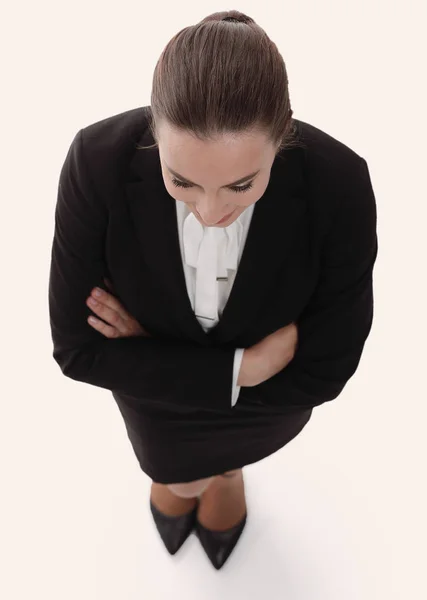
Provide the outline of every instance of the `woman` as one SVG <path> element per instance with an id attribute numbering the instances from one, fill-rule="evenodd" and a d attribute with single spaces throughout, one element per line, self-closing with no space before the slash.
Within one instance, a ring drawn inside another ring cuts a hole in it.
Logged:
<path id="1" fill-rule="evenodd" d="M 310 419 L 313 408 L 336 398 L 357 368 L 373 319 L 372 273 L 377 253 L 376 205 L 366 161 L 342 143 L 313 126 L 292 118 L 286 69 L 277 47 L 251 18 L 236 11 L 216 13 L 179 32 L 167 45 L 155 68 L 150 106 L 127 111 L 80 129 L 71 145 L 60 173 L 49 286 L 49 302 L 54 358 L 66 377 L 110 390 L 122 415 L 134 451 L 142 470 L 152 479 L 150 508 L 168 552 L 175 553 L 194 528 L 214 567 L 221 568 L 241 535 L 247 516 L 242 468 L 274 453 L 298 435 Z"/>

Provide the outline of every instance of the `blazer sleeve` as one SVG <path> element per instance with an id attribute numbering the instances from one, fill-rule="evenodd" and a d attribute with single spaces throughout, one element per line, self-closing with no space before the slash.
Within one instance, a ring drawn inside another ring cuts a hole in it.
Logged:
<path id="1" fill-rule="evenodd" d="M 279 373 L 257 387 L 262 401 L 268 404 L 291 405 L 314 407 L 337 398 L 358 367 L 366 340 L 370 332 L 373 320 L 373 270 L 378 251 L 376 202 L 366 161 L 361 157 L 354 181 L 348 181 L 348 189 L 342 196 L 330 231 L 323 246 L 319 282 L 312 297 L 296 323 L 298 328 L 298 344 L 293 360 Z"/>
<path id="2" fill-rule="evenodd" d="M 207 408 L 230 408 L 230 390 L 232 385 L 235 348 L 203 347 L 192 343 L 148 337 L 106 338 L 86 322 L 91 312 L 85 301 L 95 285 L 106 289 L 103 278 L 107 273 L 104 251 L 109 214 L 106 204 L 94 194 L 83 154 L 83 129 L 73 138 L 60 173 L 51 256 L 48 296 L 51 333 L 53 345 L 53 357 L 64 375 L 72 379 L 110 390 L 165 403 Z"/>

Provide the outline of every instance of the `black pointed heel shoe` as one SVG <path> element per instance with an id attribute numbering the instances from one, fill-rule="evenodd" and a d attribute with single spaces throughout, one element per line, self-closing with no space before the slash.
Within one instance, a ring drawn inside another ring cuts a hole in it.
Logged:
<path id="1" fill-rule="evenodd" d="M 174 555 L 180 548 L 193 530 L 195 526 L 198 504 L 198 502 L 194 509 L 190 512 L 178 517 L 174 516 L 166 515 L 156 508 L 150 498 L 150 507 L 155 524 L 163 542 L 170 554 Z"/>
<path id="2" fill-rule="evenodd" d="M 214 531 L 206 528 L 196 519 L 195 532 L 203 548 L 214 567 L 218 570 L 222 567 L 231 554 L 241 535 L 245 526 L 247 518 L 246 512 L 241 521 L 233 527 L 224 531 Z"/>

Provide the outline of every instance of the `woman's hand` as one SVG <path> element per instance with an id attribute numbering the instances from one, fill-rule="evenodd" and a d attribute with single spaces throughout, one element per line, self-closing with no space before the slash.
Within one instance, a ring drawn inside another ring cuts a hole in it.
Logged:
<path id="1" fill-rule="evenodd" d="M 115 338 L 139 336 L 151 337 L 149 333 L 144 330 L 136 319 L 127 312 L 114 295 L 99 288 L 94 288 L 86 301 L 87 306 L 97 315 L 103 320 L 96 319 L 96 322 L 92 322 L 93 316 L 88 317 L 88 324 L 108 338 Z M 106 279 L 103 280 L 110 291 L 114 291 L 111 282 Z M 100 295 L 96 296 L 96 290 L 100 290 Z"/>
<path id="2" fill-rule="evenodd" d="M 292 360 L 295 354 L 298 343 L 298 328 L 295 322 L 281 328 L 264 338 L 259 342 L 244 351 L 241 367 L 237 383 L 239 385 L 250 387 L 258 385 L 269 379 L 287 366 Z"/>

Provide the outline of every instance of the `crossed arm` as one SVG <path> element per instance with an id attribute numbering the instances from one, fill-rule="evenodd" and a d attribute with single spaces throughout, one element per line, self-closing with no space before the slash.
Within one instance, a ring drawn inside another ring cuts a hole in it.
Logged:
<path id="1" fill-rule="evenodd" d="M 49 286 L 49 309 L 54 358 L 66 376 L 92 385 L 174 404 L 181 404 L 184 397 L 187 405 L 203 408 L 229 408 L 235 355 L 235 349 L 216 347 L 201 348 L 191 343 L 161 340 L 142 335 L 108 339 L 99 331 L 89 325 L 87 299 L 95 286 L 102 286 L 106 266 L 104 259 L 104 237 L 107 226 L 108 210 L 92 189 L 84 154 L 83 130 L 79 130 L 72 143 L 61 170 L 55 214 L 55 229 L 52 247 Z M 376 206 L 366 161 L 360 158 L 359 170 L 337 212 L 334 224 L 324 245 L 322 260 L 321 280 L 308 306 L 298 321 L 298 346 L 296 354 L 288 366 L 256 387 L 260 399 L 267 404 L 314 406 L 336 398 L 355 371 L 372 324 L 373 312 L 372 273 L 377 253 Z M 208 383 L 200 395 L 200 381 Z"/>

